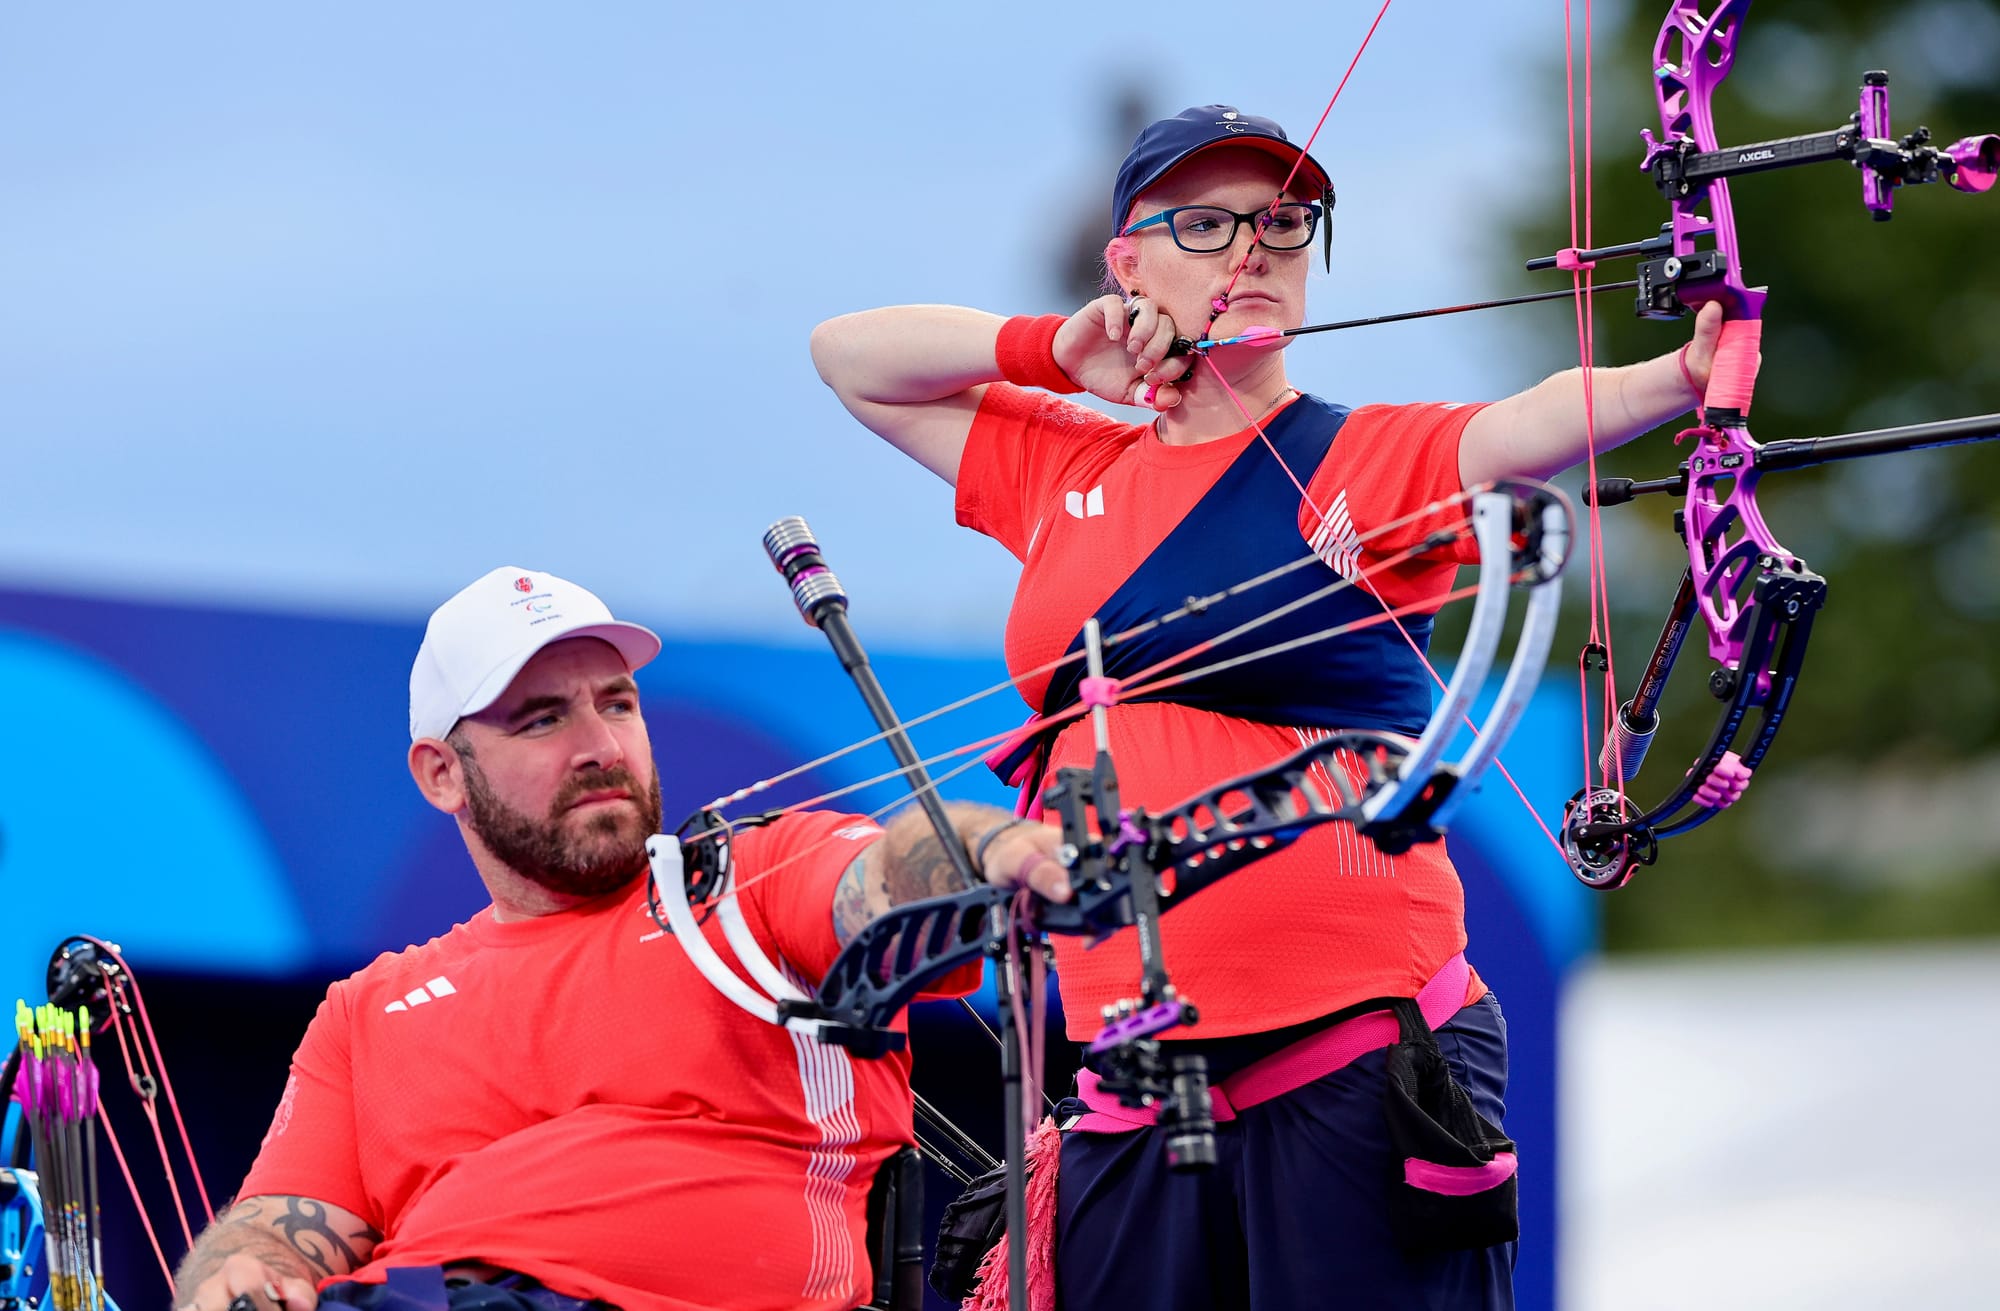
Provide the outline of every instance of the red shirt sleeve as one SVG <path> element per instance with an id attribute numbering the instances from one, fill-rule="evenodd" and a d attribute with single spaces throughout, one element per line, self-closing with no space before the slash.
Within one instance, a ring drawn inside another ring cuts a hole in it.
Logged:
<path id="1" fill-rule="evenodd" d="M 1483 404 L 1366 405 L 1352 411 L 1307 487 L 1307 500 L 1300 508 L 1300 532 L 1314 551 L 1344 573 L 1411 547 L 1432 532 L 1463 527 L 1470 509 L 1462 500 L 1430 514 L 1424 508 L 1462 493 L 1458 458 L 1460 437 L 1467 422 Z M 1454 545 L 1371 575 L 1381 599 L 1392 605 L 1409 604 L 1450 590 L 1457 564 L 1478 562 L 1478 548 L 1467 532 Z"/>
<path id="2" fill-rule="evenodd" d="M 832 910 L 836 885 L 852 864 L 882 835 L 881 827 L 864 816 L 812 811 L 785 817 L 772 825 L 745 831 L 736 841 L 735 858 L 739 885 L 748 884 L 743 895 L 759 915 L 780 955 L 812 985 L 822 979 L 842 946 L 834 930 Z M 930 984 L 921 995 L 927 997 L 958 996 L 978 986 L 981 968 L 976 962 Z M 759 880 L 760 873 L 777 871 Z"/>
<path id="3" fill-rule="evenodd" d="M 330 987 L 292 1060 L 285 1089 L 257 1156 L 237 1196 L 282 1195 L 309 1197 L 343 1207 L 380 1229 L 385 1221 L 371 1205 L 361 1176 L 352 1090 L 347 986 L 343 981 Z"/>
<path id="4" fill-rule="evenodd" d="M 973 421 L 959 468 L 956 489 L 957 522 L 996 540 L 1024 561 L 1035 530 L 1051 500 L 1079 469 L 1098 463 L 1145 431 L 1055 396 L 1002 383 L 990 383 Z"/>

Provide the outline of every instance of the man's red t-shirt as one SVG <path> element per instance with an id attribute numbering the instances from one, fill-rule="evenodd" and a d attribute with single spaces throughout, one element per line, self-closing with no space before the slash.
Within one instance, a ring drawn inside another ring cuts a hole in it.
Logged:
<path id="1" fill-rule="evenodd" d="M 330 988 L 295 1057 L 282 1102 L 240 1195 L 297 1195 L 345 1206 L 386 1235 L 356 1278 L 379 1281 L 385 1268 L 478 1259 L 525 1273 L 566 1294 L 607 1300 L 631 1311 L 853 1307 L 867 1290 L 865 1198 L 878 1165 L 912 1137 L 908 1052 L 866 1061 L 752 1018 L 721 997 L 646 911 L 643 880 L 633 889 L 558 915 L 501 923 L 487 909 L 439 938 L 377 960 Z M 838 952 L 830 914 L 835 881 L 880 829 L 861 817 L 810 813 L 740 833 L 733 843 L 739 884 L 784 861 L 791 863 L 742 892 L 744 918 L 768 954 L 816 981 Z M 704 930 L 725 960 L 733 959 L 712 916 Z"/>
<path id="2" fill-rule="evenodd" d="M 1111 626 L 1159 616 L 1221 579 L 1233 582 L 1310 555 L 1322 581 L 1351 576 L 1422 539 L 1443 517 L 1425 508 L 1459 496 L 1458 439 L 1477 405 L 1366 406 L 1349 411 L 1301 396 L 1266 418 L 1266 427 L 1315 461 L 1294 471 L 1307 495 L 1273 468 L 1255 430 L 1193 446 L 1165 446 L 1148 426 L 1128 425 L 1058 398 L 993 383 L 974 418 L 955 486 L 958 521 L 999 541 L 1024 563 L 1006 634 L 1006 660 L 1030 706 L 1044 712 L 1052 672 L 1093 613 Z M 1374 996 L 1412 995 L 1465 944 L 1462 888 L 1440 842 L 1387 857 L 1344 825 L 1323 825 L 1162 917 L 1163 957 L 1180 991 L 1201 1008 L 1202 1024 L 1176 1036 L 1212 1038 L 1284 1028 Z M 1163 809 L 1233 776 L 1265 767 L 1330 728 L 1379 727 L 1414 733 L 1430 713 L 1430 676 L 1394 628 L 1383 623 L 1355 636 L 1301 647 L 1281 673 L 1255 662 L 1223 674 L 1217 709 L 1167 699 L 1121 703 L 1109 710 L 1110 740 L 1124 804 Z M 1139 966 L 1133 929 L 1093 948 L 1067 937 L 1055 943 L 1071 1038 L 1089 1040 L 1104 1005 L 1136 994 Z M 1451 590 L 1458 563 L 1478 558 L 1470 544 L 1369 574 L 1365 606 L 1418 606 Z M 1047 768 L 1090 765 L 1095 750 L 1088 718 L 1072 722 L 1055 738 Z M 1144 640 L 1174 651 L 1184 642 L 1165 624 Z M 1240 614 L 1257 613 L 1260 593 L 1242 595 Z M 1467 1001 L 1484 994 L 1475 976 Z"/>

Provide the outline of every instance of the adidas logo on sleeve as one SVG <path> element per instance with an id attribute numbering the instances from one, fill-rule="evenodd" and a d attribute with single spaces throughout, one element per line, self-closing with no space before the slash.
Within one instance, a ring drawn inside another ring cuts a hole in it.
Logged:
<path id="1" fill-rule="evenodd" d="M 401 1012 L 455 994 L 457 990 L 444 976 L 438 976 L 405 994 L 403 998 L 388 1003 L 384 1008 L 385 1013 Z"/>

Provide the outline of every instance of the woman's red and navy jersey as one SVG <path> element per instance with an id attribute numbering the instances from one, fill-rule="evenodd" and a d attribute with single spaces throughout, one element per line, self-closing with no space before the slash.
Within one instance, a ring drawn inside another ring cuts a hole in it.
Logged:
<path id="1" fill-rule="evenodd" d="M 1034 673 L 1081 647 L 1083 622 L 1095 614 L 1111 635 L 1312 555 L 1317 560 L 1106 649 L 1107 675 L 1142 682 L 1372 617 L 1370 625 L 1123 701 L 1110 712 L 1111 744 L 1125 804 L 1164 809 L 1216 782 L 1265 766 L 1331 729 L 1370 728 L 1416 735 L 1431 715 L 1431 675 L 1384 608 L 1410 608 L 1400 623 L 1420 648 L 1429 641 L 1430 613 L 1477 551 L 1470 543 L 1370 569 L 1465 516 L 1463 505 L 1428 509 L 1459 494 L 1458 437 L 1477 407 L 1434 404 L 1345 408 L 1305 395 L 1280 408 L 1262 424 L 1283 465 L 1253 430 L 1193 446 L 1165 446 L 1148 426 L 1128 425 L 1054 397 L 993 383 L 974 420 L 957 479 L 958 521 L 1000 541 L 1024 563 L 1006 634 L 1006 659 L 1031 707 L 1047 715 L 1075 703 L 1082 662 Z M 1388 858 L 1343 825 L 1326 825 L 1176 909 L 1162 920 L 1164 958 L 1182 993 L 1202 1010 L 1201 1038 L 1260 1032 L 1311 1019 L 1368 997 L 1412 994 L 1465 945 L 1462 890 L 1440 843 Z M 1088 1039 L 1102 1005 L 1136 994 L 1136 940 L 1129 929 L 1093 950 L 1064 939 L 1056 943 L 1071 1037 Z M 1087 720 L 1076 720 L 1055 736 L 1046 766 L 1088 765 L 1094 750 Z M 1290 604 L 1290 612 L 1234 638 L 1231 629 Z M 1149 670 L 1203 643 L 1213 643 L 1177 666 Z M 1305 599 L 1364 573 L 1362 583 Z"/>

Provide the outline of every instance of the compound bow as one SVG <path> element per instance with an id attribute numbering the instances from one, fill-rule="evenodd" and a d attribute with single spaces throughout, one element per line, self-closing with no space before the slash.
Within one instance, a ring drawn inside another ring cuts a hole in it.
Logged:
<path id="1" fill-rule="evenodd" d="M 813 990 L 804 990 L 764 954 L 738 909 L 728 841 L 733 826 L 706 809 L 685 841 L 659 834 L 648 842 L 656 914 L 707 980 L 746 1013 L 874 1058 L 904 1042 L 891 1023 L 925 985 L 983 957 L 996 958 L 1007 1125 L 1016 1137 L 1007 1159 L 1007 1232 L 1025 1233 L 1025 1143 L 1028 1130 L 1011 1003 L 1023 943 L 1059 933 L 1101 939 L 1124 927 L 1136 927 L 1143 969 L 1137 996 L 1109 1010 L 1091 1049 L 1105 1086 L 1127 1104 L 1158 1106 L 1173 1168 L 1201 1169 L 1216 1159 L 1206 1071 L 1199 1056 L 1165 1056 L 1158 1035 L 1198 1020 L 1197 1007 L 1174 986 L 1161 953 L 1158 917 L 1195 894 L 1325 823 L 1347 823 L 1389 853 L 1438 839 L 1516 724 L 1544 669 L 1572 534 L 1568 505 L 1546 488 L 1510 484 L 1472 494 L 1471 524 L 1481 569 L 1467 637 L 1451 682 L 1419 738 L 1378 731 L 1337 732 L 1251 774 L 1221 782 L 1159 813 L 1120 805 L 1104 715 L 1121 690 L 1101 673 L 1104 640 L 1093 619 L 1085 630 L 1088 671 L 1081 693 L 1098 730 L 1094 767 L 1059 769 L 1043 800 L 1060 821 L 1072 900 L 1058 904 L 980 882 L 846 620 L 847 597 L 801 519 L 781 521 L 764 540 L 806 620 L 825 633 L 860 690 L 968 885 L 964 891 L 896 906 L 857 931 Z M 1454 762 L 1445 756 L 1486 682 L 1503 642 L 1511 588 L 1529 593 L 1505 679 L 1465 753 Z M 711 909 L 748 980 L 728 965 L 702 931 L 696 909 Z M 1010 1297 L 1026 1289 L 1025 1244 L 1009 1244 Z M 1358 780 L 1337 764 L 1343 757 L 1362 763 Z"/>
<path id="2" fill-rule="evenodd" d="M 1642 166 L 1668 203 L 1671 217 L 1655 237 L 1597 249 L 1570 249 L 1528 265 L 1586 273 L 1601 260 L 1637 257 L 1637 315 L 1668 320 L 1713 301 L 1725 319 L 1699 423 L 1676 437 L 1694 444 L 1675 476 L 1649 482 L 1597 479 L 1586 496 L 1593 508 L 1660 491 L 1686 495 L 1674 522 L 1688 554 L 1688 567 L 1636 692 L 1610 716 L 1598 762 L 1606 781 L 1584 788 L 1568 805 L 1561 831 L 1562 852 L 1579 880 L 1594 888 L 1618 888 L 1656 858 L 1658 840 L 1689 832 L 1732 805 L 1769 751 L 1796 688 L 1813 622 L 1828 585 L 1770 531 L 1756 499 L 1763 474 L 1834 460 L 2000 437 L 2000 414 L 1841 436 L 1759 444 L 1748 429 L 1767 289 L 1746 284 L 1729 191 L 1731 177 L 1814 163 L 1840 162 L 1860 170 L 1863 205 L 1875 220 L 1889 220 L 1898 188 L 1939 181 L 1968 194 L 1989 191 L 2000 168 L 2000 135 L 1974 135 L 1938 148 L 1924 126 L 1898 140 L 1891 133 L 1887 73 L 1864 73 L 1857 109 L 1846 124 L 1828 131 L 1731 147 L 1718 146 L 1712 98 L 1732 69 L 1749 0 L 1673 0 L 1652 51 L 1660 136 L 1645 129 Z M 1697 613 L 1707 633 L 1711 693 L 1723 703 L 1722 715 L 1693 765 L 1663 800 L 1642 810 L 1630 804 L 1623 785 L 1635 778 L 1659 724 L 1658 701 Z M 1608 652 L 1597 644 L 1585 649 L 1586 667 L 1605 672 Z"/>

